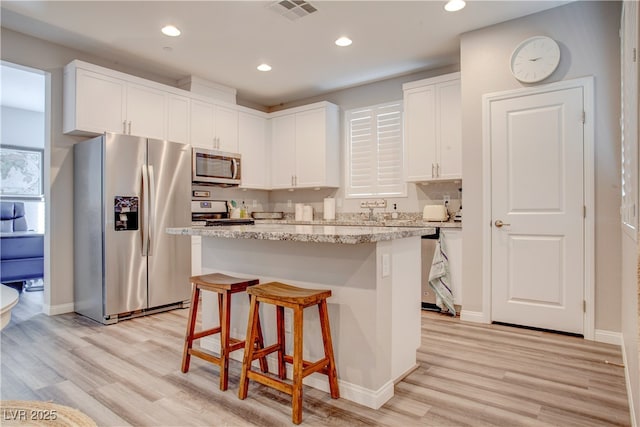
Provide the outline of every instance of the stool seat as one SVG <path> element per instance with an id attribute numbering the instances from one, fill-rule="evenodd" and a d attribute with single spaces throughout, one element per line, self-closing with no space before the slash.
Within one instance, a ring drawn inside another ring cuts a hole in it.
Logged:
<path id="1" fill-rule="evenodd" d="M 191 283 L 198 285 L 203 289 L 214 291 L 219 290 L 238 292 L 245 291 L 247 287 L 255 285 L 259 283 L 259 279 L 243 279 L 219 273 L 214 273 L 210 274 L 192 276 L 190 279 Z"/>
<path id="2" fill-rule="evenodd" d="M 292 422 L 299 425 L 302 420 L 302 381 L 304 377 L 317 372 L 328 376 L 331 397 L 335 399 L 340 397 L 326 300 L 331 296 L 331 290 L 318 290 L 301 288 L 278 282 L 273 282 L 253 286 L 247 289 L 250 299 L 249 321 L 238 397 L 243 400 L 247 397 L 249 379 L 288 394 L 292 396 Z M 303 309 L 314 305 L 318 307 L 320 326 L 323 341 L 324 357 L 316 361 L 303 360 Z M 277 343 L 258 350 L 250 343 L 263 335 L 259 321 L 259 303 L 268 303 L 276 306 L 276 327 Z M 252 370 L 252 361 L 277 352 L 278 378 Z M 284 308 L 292 309 L 293 355 L 286 354 Z M 291 382 L 286 382 L 286 363 L 293 365 L 293 374 Z"/>
<path id="3" fill-rule="evenodd" d="M 248 295 L 254 295 L 263 299 L 268 299 L 289 305 L 299 305 L 305 307 L 318 304 L 322 300 L 331 297 L 331 290 L 320 290 L 301 288 L 278 282 L 271 282 L 265 284 L 254 286 L 247 290 Z"/>
<path id="4" fill-rule="evenodd" d="M 244 279 L 230 276 L 220 273 L 192 276 L 190 280 L 192 284 L 192 295 L 189 316 L 185 338 L 181 371 L 186 374 L 189 369 L 191 355 L 215 364 L 220 367 L 220 390 L 227 390 L 228 386 L 229 356 L 231 352 L 245 348 L 246 341 L 230 337 L 231 309 L 231 295 L 236 293 L 245 292 L 248 288 L 259 284 L 259 279 Z M 199 331 L 195 330 L 198 309 L 201 291 L 215 292 L 218 296 L 219 326 Z M 217 356 L 203 349 L 193 348 L 193 342 L 200 339 L 214 334 L 220 334 L 220 355 Z M 250 340 L 249 347 L 263 349 L 263 338 L 261 333 Z M 263 357 L 259 359 L 262 372 L 268 372 L 267 358 Z M 259 318 L 255 321 L 259 323 Z"/>

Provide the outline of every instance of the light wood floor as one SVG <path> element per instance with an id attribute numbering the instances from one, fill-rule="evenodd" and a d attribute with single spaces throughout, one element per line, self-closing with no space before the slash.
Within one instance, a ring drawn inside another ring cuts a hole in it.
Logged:
<path id="1" fill-rule="evenodd" d="M 590 342 L 579 338 L 503 326 L 470 324 L 440 314 L 424 313 L 422 320 L 423 341 L 418 353 L 419 368 L 396 385 L 395 396 L 377 412 L 342 399 L 332 401 L 327 394 L 305 387 L 303 425 L 344 426 L 373 425 L 406 426 L 503 426 L 536 425 L 591 426 L 626 425 L 630 423 L 623 368 L 604 362 L 622 363 L 620 349 L 615 346 Z M 219 392 L 217 368 L 197 358 L 192 359 L 190 373 L 179 372 L 187 310 L 179 310 L 103 326 L 73 313 L 51 317 L 36 313 L 40 310 L 39 293 L 23 293 L 11 323 L 2 331 L 0 397 L 4 399 L 47 400 L 77 408 L 89 415 L 101 426 L 155 426 L 290 425 L 290 401 L 287 395 L 251 383 L 248 398 L 242 402 L 236 397 L 240 365 L 233 361 L 229 392 Z"/>

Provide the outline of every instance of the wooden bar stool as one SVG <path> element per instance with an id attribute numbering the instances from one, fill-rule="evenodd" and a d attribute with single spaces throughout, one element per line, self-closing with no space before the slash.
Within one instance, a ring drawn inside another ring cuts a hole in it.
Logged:
<path id="1" fill-rule="evenodd" d="M 258 315 L 260 302 L 276 305 L 277 335 L 277 343 L 259 350 L 248 344 L 245 348 L 239 391 L 239 399 L 245 399 L 248 392 L 248 379 L 253 380 L 286 393 L 292 396 L 292 422 L 299 425 L 302 420 L 302 379 L 316 371 L 328 376 L 331 395 L 334 399 L 340 398 L 326 301 L 331 295 L 331 290 L 317 290 L 301 288 L 277 282 L 272 282 L 251 287 L 247 291 L 251 300 L 247 336 L 247 343 L 252 342 L 262 336 Z M 303 310 L 313 305 L 318 305 L 325 357 L 315 362 L 303 361 Z M 278 379 L 250 369 L 253 361 L 274 352 L 278 352 Z M 293 331 L 294 337 L 293 356 L 285 355 L 284 307 L 293 309 Z M 293 377 L 292 384 L 282 381 L 286 379 L 286 367 L 285 362 L 293 365 Z"/>
<path id="2" fill-rule="evenodd" d="M 226 391 L 228 387 L 228 376 L 229 356 L 231 352 L 245 348 L 245 342 L 234 338 L 230 338 L 231 300 L 231 295 L 237 293 L 246 291 L 248 287 L 259 284 L 259 279 L 242 279 L 218 273 L 191 277 L 192 289 L 192 295 L 182 360 L 182 365 L 181 369 L 183 373 L 188 372 L 191 356 L 195 356 L 220 366 L 220 390 Z M 200 293 L 203 290 L 217 293 L 219 312 L 219 326 L 207 330 L 195 331 Z M 194 341 L 216 333 L 220 333 L 220 356 L 218 357 L 204 350 L 192 348 Z M 253 336 L 248 347 L 252 348 L 256 345 L 258 349 L 263 349 L 263 338 L 261 332 Z M 268 372 L 267 359 L 263 356 L 260 360 L 260 367 L 263 372 Z"/>

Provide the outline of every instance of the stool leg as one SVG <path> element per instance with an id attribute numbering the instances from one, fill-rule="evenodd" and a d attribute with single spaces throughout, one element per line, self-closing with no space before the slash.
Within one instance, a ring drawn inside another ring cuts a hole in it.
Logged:
<path id="1" fill-rule="evenodd" d="M 220 294 L 222 298 L 221 323 L 220 322 L 221 330 L 220 359 L 220 390 L 225 391 L 228 389 L 228 377 L 229 355 L 229 344 L 230 322 L 230 303 L 231 295 L 228 291 L 223 294 Z"/>
<path id="2" fill-rule="evenodd" d="M 189 312 L 183 352 L 181 370 L 184 374 L 188 372 L 190 364 L 190 355 L 189 351 L 192 347 L 197 316 L 197 312 L 199 301 L 200 290 L 196 284 L 192 284 L 192 297 Z"/>
<path id="3" fill-rule="evenodd" d="M 259 313 L 256 314 L 257 320 L 257 337 L 255 345 L 257 349 L 264 349 L 264 340 L 261 326 Z M 268 364 L 266 356 L 259 358 L 260 368 L 263 373 L 268 373 Z"/>
<path id="4" fill-rule="evenodd" d="M 253 359 L 254 348 L 257 332 L 256 332 L 258 316 L 259 304 L 255 296 L 250 296 L 250 304 L 249 317 L 245 343 L 245 347 L 238 394 L 239 399 L 243 400 L 246 398 L 248 391 L 248 372 L 251 368 L 251 364 Z"/>
<path id="5" fill-rule="evenodd" d="M 284 307 L 280 306 L 276 306 L 277 324 L 277 342 L 279 350 L 278 351 L 278 375 L 280 379 L 286 379 L 286 367 L 284 357 L 286 348 L 285 345 L 285 338 L 284 315 Z"/>
<path id="6" fill-rule="evenodd" d="M 336 366 L 335 364 L 333 350 L 326 300 L 322 300 L 318 305 L 320 321 L 324 347 L 325 356 L 329 361 L 327 368 L 331 395 L 332 398 L 336 399 L 340 397 L 337 377 Z"/>
<path id="7" fill-rule="evenodd" d="M 293 309 L 293 327 L 294 337 L 293 360 L 293 373 L 292 396 L 292 422 L 295 424 L 300 424 L 302 420 L 302 401 L 303 357 L 303 307 L 297 307 Z"/>

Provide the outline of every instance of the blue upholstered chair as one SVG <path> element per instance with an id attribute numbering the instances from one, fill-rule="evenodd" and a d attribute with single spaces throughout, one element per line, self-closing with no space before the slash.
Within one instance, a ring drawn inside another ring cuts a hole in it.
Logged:
<path id="1" fill-rule="evenodd" d="M 24 281 L 43 277 L 44 255 L 44 234 L 29 231 L 25 216 L 24 202 L 15 202 L 1 201 L 0 206 L 0 282 L 4 283 Z"/>

